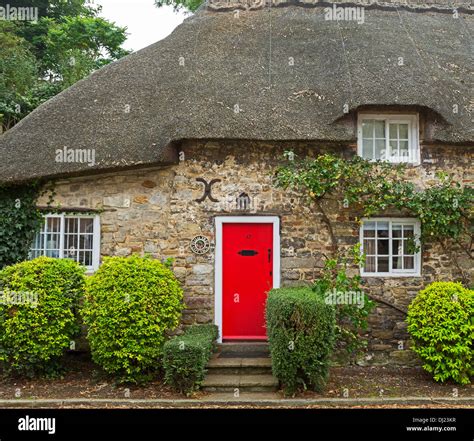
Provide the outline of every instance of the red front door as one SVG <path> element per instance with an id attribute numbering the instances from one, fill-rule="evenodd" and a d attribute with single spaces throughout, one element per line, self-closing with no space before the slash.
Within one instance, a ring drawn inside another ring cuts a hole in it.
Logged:
<path id="1" fill-rule="evenodd" d="M 265 305 L 267 293 L 273 286 L 273 225 L 265 223 L 223 223 L 223 251 L 223 339 L 249 339 L 262 340 L 266 339 L 265 316 Z"/>

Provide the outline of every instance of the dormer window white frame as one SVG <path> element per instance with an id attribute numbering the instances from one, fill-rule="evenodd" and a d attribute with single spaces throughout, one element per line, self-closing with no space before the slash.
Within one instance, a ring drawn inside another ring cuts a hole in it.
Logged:
<path id="1" fill-rule="evenodd" d="M 395 163 L 401 163 L 420 164 L 419 127 L 419 118 L 418 114 L 386 114 L 358 113 L 358 155 L 366 159 L 374 161 L 379 160 Z"/>

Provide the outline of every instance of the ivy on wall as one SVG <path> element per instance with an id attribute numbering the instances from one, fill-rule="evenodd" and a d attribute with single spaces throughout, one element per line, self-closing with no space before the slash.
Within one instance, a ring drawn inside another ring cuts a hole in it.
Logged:
<path id="1" fill-rule="evenodd" d="M 32 242 L 43 221 L 41 213 L 36 206 L 36 202 L 41 193 L 41 185 L 37 182 L 21 185 L 0 186 L 0 269 L 5 266 L 17 263 L 26 259 Z"/>
<path id="2" fill-rule="evenodd" d="M 372 162 L 356 156 L 348 160 L 335 155 L 326 154 L 313 158 L 298 159 L 293 152 L 285 152 L 288 162 L 277 169 L 276 176 L 276 186 L 297 190 L 313 203 L 327 229 L 332 245 L 332 258 L 336 258 L 340 253 L 337 239 L 334 231 L 330 201 L 337 201 L 344 208 L 353 208 L 363 218 L 383 213 L 389 209 L 395 209 L 399 212 L 409 214 L 419 219 L 421 224 L 421 233 L 420 242 L 438 242 L 457 268 L 462 282 L 469 284 L 469 276 L 459 263 L 459 254 L 465 254 L 469 259 L 473 259 L 472 248 L 474 243 L 473 218 L 474 188 L 467 186 L 463 186 L 445 173 L 437 173 L 437 180 L 424 188 L 420 188 L 405 179 L 406 164 L 395 165 L 385 162 Z"/>

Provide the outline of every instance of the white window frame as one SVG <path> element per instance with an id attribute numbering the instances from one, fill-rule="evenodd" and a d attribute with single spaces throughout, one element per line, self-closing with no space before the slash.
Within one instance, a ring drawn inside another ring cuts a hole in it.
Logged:
<path id="1" fill-rule="evenodd" d="M 418 165 L 421 163 L 419 138 L 419 114 L 382 114 L 358 113 L 357 147 L 358 155 L 363 158 L 363 145 L 362 124 L 364 120 L 385 120 L 385 150 L 389 151 L 390 147 L 389 143 L 390 139 L 389 124 L 408 124 L 408 150 L 411 157 L 409 161 L 399 161 L 391 159 L 386 159 L 385 162 L 400 163 L 404 163 Z M 376 161 L 376 159 L 370 158 L 364 158 L 372 161 Z"/>
<path id="2" fill-rule="evenodd" d="M 377 217 L 376 217 L 371 218 L 363 218 L 360 227 L 360 232 L 359 237 L 361 253 L 364 253 L 364 243 L 363 228 L 365 222 L 389 222 L 389 272 L 366 272 L 363 265 L 360 266 L 360 273 L 362 277 L 377 277 L 381 278 L 394 277 L 421 277 L 421 244 L 419 239 L 421 231 L 420 222 L 418 219 L 412 218 Z M 392 260 L 393 256 L 392 245 L 392 225 L 394 224 L 410 225 L 414 226 L 414 233 L 415 243 L 418 248 L 418 251 L 414 253 L 414 270 L 406 270 L 402 269 L 394 270 L 392 268 Z"/>
<path id="3" fill-rule="evenodd" d="M 93 219 L 93 229 L 94 227 L 93 236 L 92 263 L 90 266 L 85 266 L 87 273 L 93 273 L 99 268 L 100 260 L 100 215 L 80 214 L 65 213 L 59 213 L 61 214 L 51 213 L 43 214 L 43 222 L 46 223 L 49 218 L 60 218 L 60 237 L 59 258 L 64 258 L 65 218 L 86 218 Z"/>

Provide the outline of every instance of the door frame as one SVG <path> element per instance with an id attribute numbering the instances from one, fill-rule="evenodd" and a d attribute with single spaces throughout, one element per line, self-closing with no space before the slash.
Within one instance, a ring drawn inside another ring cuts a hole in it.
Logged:
<path id="1" fill-rule="evenodd" d="M 223 224 L 228 223 L 260 223 L 273 225 L 273 288 L 280 288 L 280 220 L 278 216 L 216 216 L 215 219 L 215 270 L 214 274 L 215 278 L 214 290 L 215 294 L 214 311 L 214 323 L 218 326 L 219 332 L 218 343 L 222 342 L 223 321 L 222 318 L 223 296 L 223 255 L 222 251 L 223 241 Z"/>

